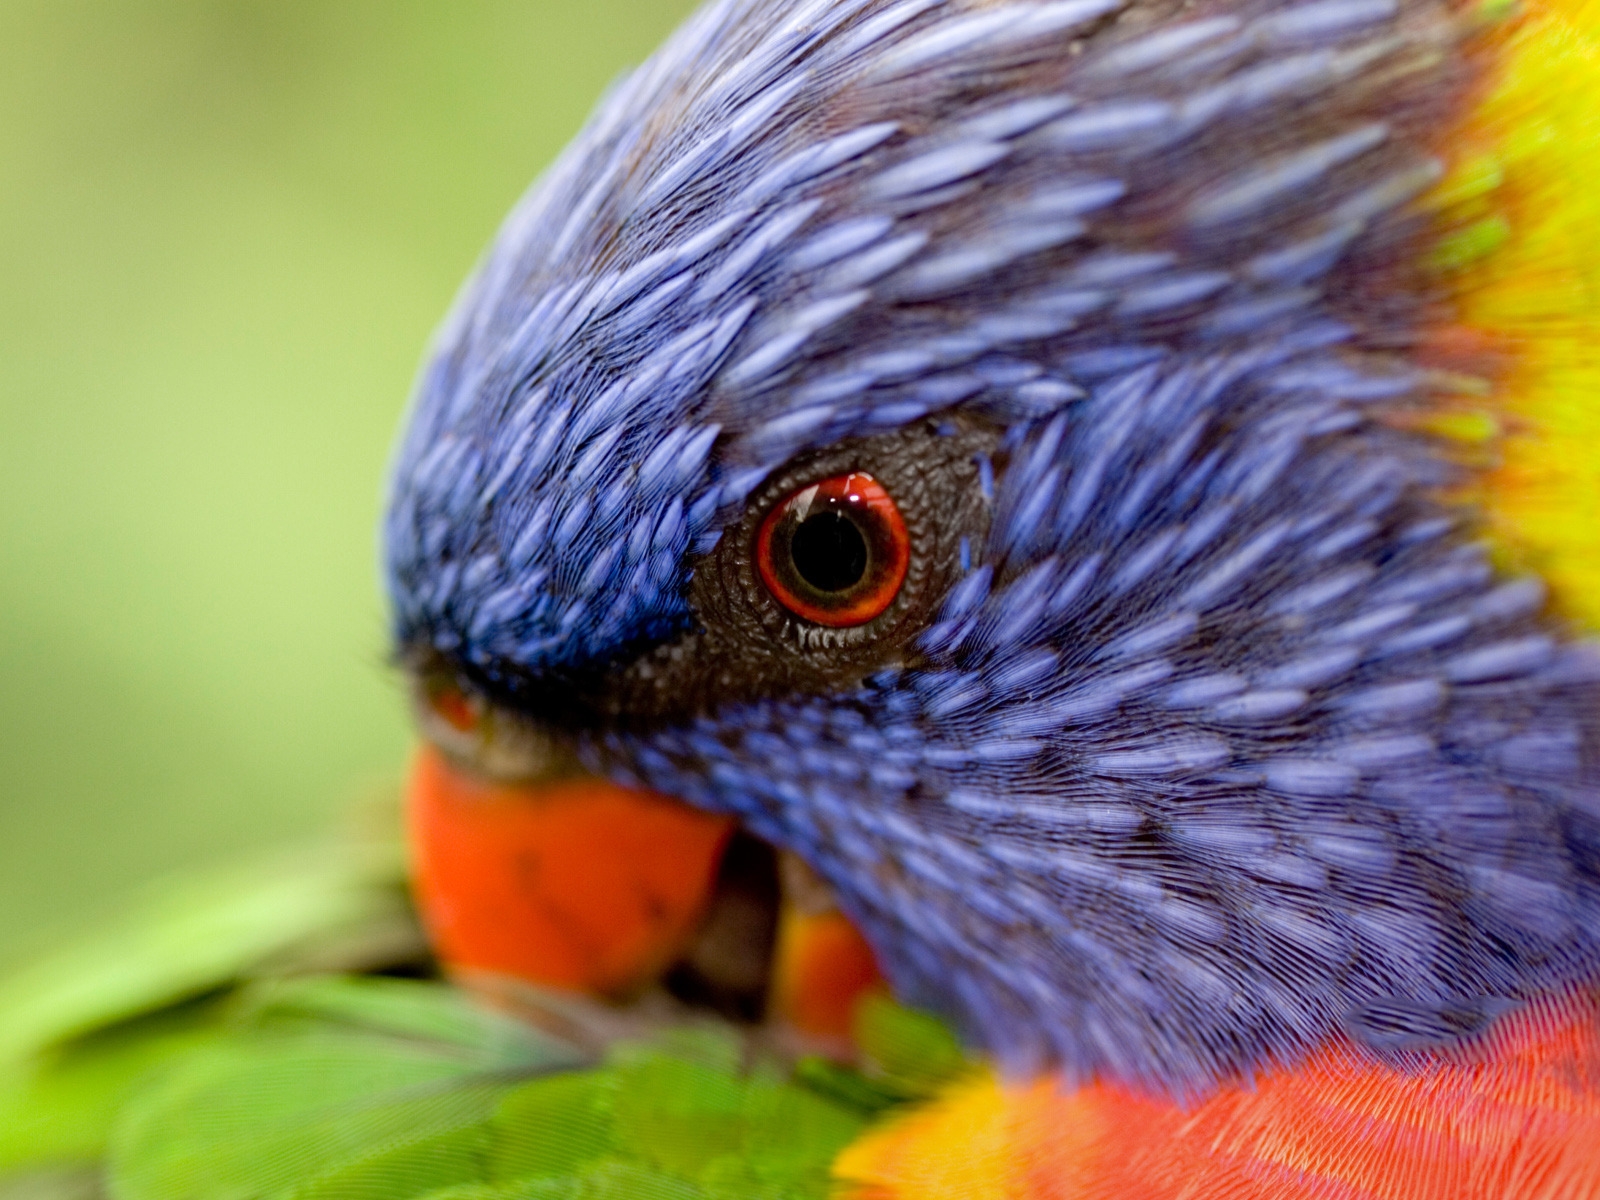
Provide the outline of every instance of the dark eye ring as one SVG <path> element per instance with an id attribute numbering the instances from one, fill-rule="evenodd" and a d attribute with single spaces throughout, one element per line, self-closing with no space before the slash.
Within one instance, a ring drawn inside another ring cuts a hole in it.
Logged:
<path id="1" fill-rule="evenodd" d="M 814 624 L 836 628 L 863 625 L 887 610 L 901 589 L 909 570 L 910 536 L 898 507 L 883 486 L 868 473 L 853 472 L 824 479 L 795 491 L 773 507 L 760 524 L 755 539 L 755 561 L 761 581 L 778 602 L 795 615 Z"/>

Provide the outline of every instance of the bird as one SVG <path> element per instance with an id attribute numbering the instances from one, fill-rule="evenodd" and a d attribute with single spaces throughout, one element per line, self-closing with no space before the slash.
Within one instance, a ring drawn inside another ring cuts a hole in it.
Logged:
<path id="1" fill-rule="evenodd" d="M 395 457 L 383 541 L 397 652 L 416 681 L 433 813 L 453 787 L 614 789 L 661 809 L 682 881 L 605 979 L 576 968 L 555 982 L 606 991 L 660 968 L 736 828 L 814 874 L 898 997 L 949 1020 L 993 1072 L 839 1160 L 872 1195 L 1600 1195 L 1595 987 L 1600 975 L 1600 585 L 1593 233 L 1581 173 L 1594 158 L 1595 11 L 1586 3 L 1460 5 L 1416 0 L 714 0 L 606 97 L 582 133 L 512 212 L 436 338 Z M 960 1130 L 1005 1128 L 992 1153 L 975 1154 Z"/>
<path id="2" fill-rule="evenodd" d="M 586 127 L 512 211 L 433 341 L 393 458 L 381 538 L 394 641 L 422 736 L 408 780 L 413 893 L 446 983 L 408 949 L 394 879 L 359 856 L 187 891 L 0 989 L 0 1173 L 28 1166 L 30 1194 L 125 1197 L 568 1196 L 1320 1200 L 1600 1196 L 1600 365 L 1600 259 L 1589 179 L 1600 166 L 1600 32 L 1593 0 L 710 0 L 648 61 L 612 86 Z"/>

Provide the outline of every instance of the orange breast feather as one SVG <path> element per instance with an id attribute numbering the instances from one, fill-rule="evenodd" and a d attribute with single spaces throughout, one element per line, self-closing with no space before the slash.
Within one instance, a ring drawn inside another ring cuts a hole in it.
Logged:
<path id="1" fill-rule="evenodd" d="M 1327 1049 L 1299 1068 L 1263 1074 L 1252 1087 L 1232 1087 L 1189 1109 L 1102 1085 L 1070 1092 L 1053 1079 L 1013 1086 L 980 1076 L 847 1148 L 834 1167 L 848 1195 L 867 1200 L 1588 1200 L 1600 1196 L 1600 1005 L 1587 994 L 1507 1016 L 1474 1052 L 1407 1071 L 1379 1065 L 1340 1046 Z"/>

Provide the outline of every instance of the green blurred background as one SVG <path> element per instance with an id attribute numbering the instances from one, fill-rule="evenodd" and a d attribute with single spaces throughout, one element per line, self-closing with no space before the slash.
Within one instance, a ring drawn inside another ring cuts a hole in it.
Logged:
<path id="1" fill-rule="evenodd" d="M 306 836 L 397 777 L 408 741 L 399 688 L 387 665 L 374 533 L 389 444 L 425 340 L 506 208 L 574 131 L 606 82 L 645 55 L 690 7 L 687 0 L 294 0 L 0 0 L 0 963 L 46 945 L 165 870 Z"/>

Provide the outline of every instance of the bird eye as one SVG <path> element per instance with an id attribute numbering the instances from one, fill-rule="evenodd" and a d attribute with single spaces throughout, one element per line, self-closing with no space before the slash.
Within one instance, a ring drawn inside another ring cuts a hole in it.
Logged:
<path id="1" fill-rule="evenodd" d="M 849 627 L 865 624 L 889 609 L 905 580 L 909 566 L 910 540 L 904 519 L 889 493 L 869 474 L 855 472 L 832 477 L 797 490 L 773 507 L 758 527 L 754 556 L 762 583 L 785 608 L 806 621 L 829 627 Z"/>

